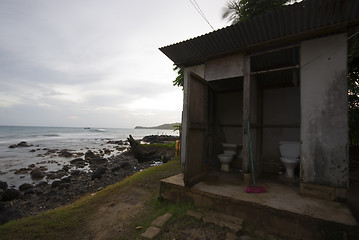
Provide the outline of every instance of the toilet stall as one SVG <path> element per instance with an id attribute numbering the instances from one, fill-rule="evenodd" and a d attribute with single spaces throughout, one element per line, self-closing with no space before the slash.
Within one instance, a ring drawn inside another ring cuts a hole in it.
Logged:
<path id="1" fill-rule="evenodd" d="M 300 97 L 299 50 L 298 46 L 291 46 L 282 49 L 266 51 L 249 56 L 252 67 L 250 94 L 244 94 L 244 76 L 243 72 L 244 60 L 244 54 L 239 54 L 209 61 L 202 65 L 191 67 L 185 69 L 185 86 L 190 85 L 189 81 L 196 81 L 195 78 L 202 78 L 202 82 L 206 84 L 208 102 L 206 103 L 207 111 L 205 116 L 207 127 L 206 135 L 207 147 L 205 166 L 206 170 L 219 168 L 220 164 L 217 155 L 223 152 L 222 143 L 238 144 L 238 153 L 230 164 L 232 170 L 239 172 L 249 172 L 248 157 L 249 152 L 244 149 L 243 144 L 248 144 L 248 135 L 243 132 L 248 131 L 246 119 L 250 119 L 252 152 L 258 176 L 263 172 L 277 174 L 284 167 L 280 161 L 279 146 L 279 141 L 300 141 Z M 184 111 L 183 124 L 188 116 L 188 112 Z M 191 90 L 185 88 L 185 95 L 190 94 Z M 243 105 L 249 95 L 248 106 Z M 182 159 L 183 166 L 186 156 L 184 155 Z M 245 118 L 244 109 L 249 117 Z M 181 135 L 186 136 L 186 129 Z M 245 163 L 242 158 L 248 158 Z M 193 105 L 189 101 L 187 105 Z"/>
<path id="2" fill-rule="evenodd" d="M 181 162 L 183 166 L 184 184 L 189 187 L 206 178 L 211 171 L 221 169 L 217 155 L 223 152 L 222 143 L 237 144 L 241 149 L 241 153 L 233 159 L 230 165 L 231 170 L 243 175 L 243 181 L 250 179 L 247 175 L 251 173 L 251 148 L 257 177 L 271 174 L 275 176 L 286 171 L 282 161 L 278 142 L 285 141 L 300 143 L 300 163 L 294 172 L 300 192 L 305 195 L 329 199 L 345 198 L 349 180 L 347 102 L 347 71 L 348 41 L 355 32 L 355 26 L 359 25 L 358 1 L 348 0 L 335 1 L 309 0 L 282 8 L 277 11 L 182 42 L 161 48 L 162 52 L 184 69 L 184 93 L 181 141 Z M 249 138 L 249 130 L 251 134 L 251 142 Z"/>

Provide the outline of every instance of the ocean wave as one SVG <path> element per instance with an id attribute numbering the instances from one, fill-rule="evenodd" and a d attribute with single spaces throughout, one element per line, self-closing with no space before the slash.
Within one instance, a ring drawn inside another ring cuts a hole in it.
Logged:
<path id="1" fill-rule="evenodd" d="M 106 129 L 98 128 L 100 129 L 95 129 L 95 131 L 100 132 L 106 132 Z"/>

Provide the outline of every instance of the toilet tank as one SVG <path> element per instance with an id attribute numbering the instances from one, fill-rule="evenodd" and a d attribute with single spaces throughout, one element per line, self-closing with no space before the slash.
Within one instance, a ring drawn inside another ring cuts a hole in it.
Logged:
<path id="1" fill-rule="evenodd" d="M 279 147 L 280 153 L 282 157 L 293 158 L 299 158 L 300 156 L 300 142 L 290 141 L 280 141 L 279 143 Z"/>

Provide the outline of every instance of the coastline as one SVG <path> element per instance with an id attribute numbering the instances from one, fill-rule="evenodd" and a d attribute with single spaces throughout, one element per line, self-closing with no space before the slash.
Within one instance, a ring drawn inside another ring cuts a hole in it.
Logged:
<path id="1" fill-rule="evenodd" d="M 33 175 L 34 172 L 39 172 L 40 174 L 38 181 L 33 176 L 31 181 L 20 185 L 18 189 L 8 185 L 8 189 L 12 189 L 13 199 L 10 199 L 5 195 L 6 189 L 0 190 L 0 201 L 0 224 L 12 219 L 38 214 L 44 211 L 68 204 L 87 194 L 91 194 L 119 181 L 137 172 L 155 165 L 161 164 L 161 159 L 155 159 L 145 162 L 139 162 L 133 155 L 127 141 L 107 141 L 107 144 L 111 144 L 117 152 L 113 154 L 115 150 L 105 149 L 101 146 L 96 151 L 88 150 L 83 154 L 76 152 L 65 149 L 53 151 L 51 153 L 65 159 L 69 163 L 62 165 L 61 169 L 54 171 L 47 171 L 36 165 L 28 166 L 28 168 L 22 170 L 21 174 Z M 171 159 L 174 155 L 174 149 L 169 149 L 166 153 L 166 159 Z M 27 148 L 31 148 L 34 146 L 28 146 Z"/>

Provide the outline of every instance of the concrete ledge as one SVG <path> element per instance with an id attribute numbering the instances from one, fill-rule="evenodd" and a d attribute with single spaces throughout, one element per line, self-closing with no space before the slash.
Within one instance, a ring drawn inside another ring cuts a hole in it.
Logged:
<path id="1" fill-rule="evenodd" d="M 350 218 L 346 223 L 342 223 L 342 215 L 347 211 L 341 211 L 339 215 L 339 203 L 313 199 L 300 196 L 297 191 L 290 194 L 294 195 L 287 200 L 290 188 L 280 185 L 268 184 L 266 187 L 271 190 L 264 194 L 251 195 L 243 193 L 245 185 L 241 184 L 232 185 L 218 182 L 214 185 L 203 182 L 189 188 L 184 187 L 181 176 L 174 176 L 174 178 L 165 179 L 161 181 L 160 193 L 164 199 L 180 202 L 192 202 L 195 206 L 214 209 L 216 211 L 242 219 L 269 233 L 274 234 L 289 239 L 355 239 L 359 234 L 358 223 Z M 322 213 L 317 211 L 326 211 L 332 218 L 324 218 Z M 294 212 L 286 209 L 289 200 Z M 297 208 L 296 204 L 302 204 L 300 212 Z M 279 188 L 283 192 L 279 192 L 275 188 Z M 181 181 L 176 185 L 176 179 Z M 318 205 L 324 206 L 318 209 Z"/>
<path id="2" fill-rule="evenodd" d="M 338 188 L 320 185 L 316 184 L 300 182 L 300 193 L 306 196 L 322 199 L 334 201 L 332 200 L 345 200 L 346 198 L 347 193 L 347 189 L 342 188 Z"/>

